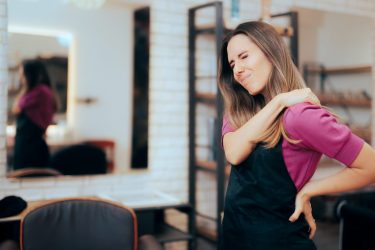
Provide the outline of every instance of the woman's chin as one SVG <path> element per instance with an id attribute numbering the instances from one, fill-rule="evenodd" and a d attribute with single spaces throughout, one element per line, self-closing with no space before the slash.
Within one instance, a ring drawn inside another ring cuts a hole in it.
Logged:
<path id="1" fill-rule="evenodd" d="M 255 96 L 259 94 L 260 92 L 261 91 L 249 90 L 248 89 L 248 93 L 253 96 Z"/>

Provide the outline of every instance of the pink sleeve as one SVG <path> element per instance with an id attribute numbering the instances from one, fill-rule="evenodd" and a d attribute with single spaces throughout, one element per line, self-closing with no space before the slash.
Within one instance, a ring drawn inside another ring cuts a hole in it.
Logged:
<path id="1" fill-rule="evenodd" d="M 337 122 L 336 118 L 326 110 L 318 106 L 306 103 L 302 103 L 293 106 L 286 111 L 284 115 L 284 122 L 285 128 L 290 138 L 302 141 L 298 145 L 306 149 L 317 151 L 337 160 L 348 166 L 354 161 L 364 144 L 363 140 L 351 132 L 351 130 L 346 126 Z"/>
<path id="2" fill-rule="evenodd" d="M 19 106 L 21 110 L 23 110 L 27 109 L 31 107 L 33 107 L 39 104 L 40 98 L 40 93 L 37 91 L 29 91 L 31 92 L 27 93 L 23 96 L 21 98 L 19 102 Z"/>
<path id="3" fill-rule="evenodd" d="M 231 132 L 235 131 L 235 130 L 230 123 L 227 117 L 227 116 L 224 115 L 223 118 L 222 130 L 221 143 L 222 148 L 223 146 L 223 139 L 225 134 Z"/>

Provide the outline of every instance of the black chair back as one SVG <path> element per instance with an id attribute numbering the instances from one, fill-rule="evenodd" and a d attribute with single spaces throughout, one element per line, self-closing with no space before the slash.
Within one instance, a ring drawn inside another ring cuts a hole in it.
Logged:
<path id="1" fill-rule="evenodd" d="M 79 144 L 64 148 L 58 151 L 51 155 L 50 162 L 50 166 L 65 175 L 84 175 L 99 174 L 103 174 L 107 172 L 107 162 L 105 152 L 100 148 L 96 146 L 87 144 Z"/>
<path id="2" fill-rule="evenodd" d="M 25 215 L 21 222 L 21 231 L 20 240 L 21 250 L 105 250 L 137 250 L 138 239 L 137 230 L 137 222 L 135 214 L 133 210 L 119 204 L 99 199 L 92 199 L 81 198 L 77 199 L 66 199 L 57 201 L 41 206 L 30 211 Z"/>
<path id="3" fill-rule="evenodd" d="M 337 213 L 340 219 L 340 250 L 374 250 L 375 248 L 375 193 L 370 192 L 368 193 L 362 193 L 346 195 L 340 199 L 337 205 Z"/>

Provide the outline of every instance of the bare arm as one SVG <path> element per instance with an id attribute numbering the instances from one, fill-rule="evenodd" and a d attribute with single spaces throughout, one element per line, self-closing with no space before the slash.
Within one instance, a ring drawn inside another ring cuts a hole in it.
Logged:
<path id="1" fill-rule="evenodd" d="M 309 88 L 299 90 L 295 90 L 290 92 L 280 94 L 275 97 L 260 111 L 246 123 L 236 131 L 227 133 L 223 138 L 223 145 L 227 161 L 235 166 L 240 163 L 251 154 L 256 145 L 255 141 L 257 141 L 258 137 L 265 132 L 283 109 L 298 103 L 305 102 L 309 102 L 320 105 L 319 101 L 317 98 Z"/>
<path id="2" fill-rule="evenodd" d="M 259 135 L 263 133 L 272 123 L 280 112 L 286 107 L 283 105 L 279 96 L 278 96 L 273 99 L 260 111 L 246 123 L 241 127 L 235 131 L 227 133 L 223 138 L 223 145 L 226 157 L 228 161 L 232 164 L 236 165 L 240 163 L 252 152 L 256 145 L 255 141 Z"/>
<path id="3" fill-rule="evenodd" d="M 11 110 L 14 115 L 18 115 L 22 111 L 19 105 L 19 102 L 23 95 L 25 95 L 26 91 L 26 89 L 24 88 L 22 88 L 16 97 L 13 104 L 12 109 L 13 110 Z"/>
<path id="4" fill-rule="evenodd" d="M 351 166 L 344 169 L 336 174 L 320 180 L 309 181 L 299 192 L 297 195 L 295 203 L 296 205 L 294 213 L 290 216 L 289 220 L 293 222 L 297 220 L 301 213 L 304 213 L 305 217 L 311 228 L 310 237 L 311 239 L 314 235 L 316 230 L 316 225 L 311 212 L 311 208 L 310 199 L 315 196 L 345 192 L 364 187 L 375 182 L 375 150 L 365 143 L 357 157 L 351 165 Z"/>
<path id="5" fill-rule="evenodd" d="M 21 113 L 21 109 L 19 105 L 19 100 L 21 99 L 17 97 L 14 102 L 12 108 L 12 113 L 15 115 L 19 115 L 17 114 Z"/>
<path id="6" fill-rule="evenodd" d="M 304 187 L 300 190 L 299 195 L 304 196 L 304 198 L 310 199 L 312 197 L 320 195 L 331 194 L 350 191 L 356 189 L 364 187 L 375 182 L 375 150 L 365 142 L 363 147 L 357 157 L 351 165 L 351 166 L 344 169 L 336 174 L 320 180 L 316 180 L 308 182 Z"/>

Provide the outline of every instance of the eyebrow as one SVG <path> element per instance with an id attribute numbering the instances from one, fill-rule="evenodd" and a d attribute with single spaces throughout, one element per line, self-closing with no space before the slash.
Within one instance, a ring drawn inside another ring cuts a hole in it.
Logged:
<path id="1" fill-rule="evenodd" d="M 242 57 L 240 56 L 248 51 L 244 51 L 240 52 L 237 56 L 238 57 Z M 231 60 L 229 63 L 230 66 L 234 61 L 235 60 Z"/>

